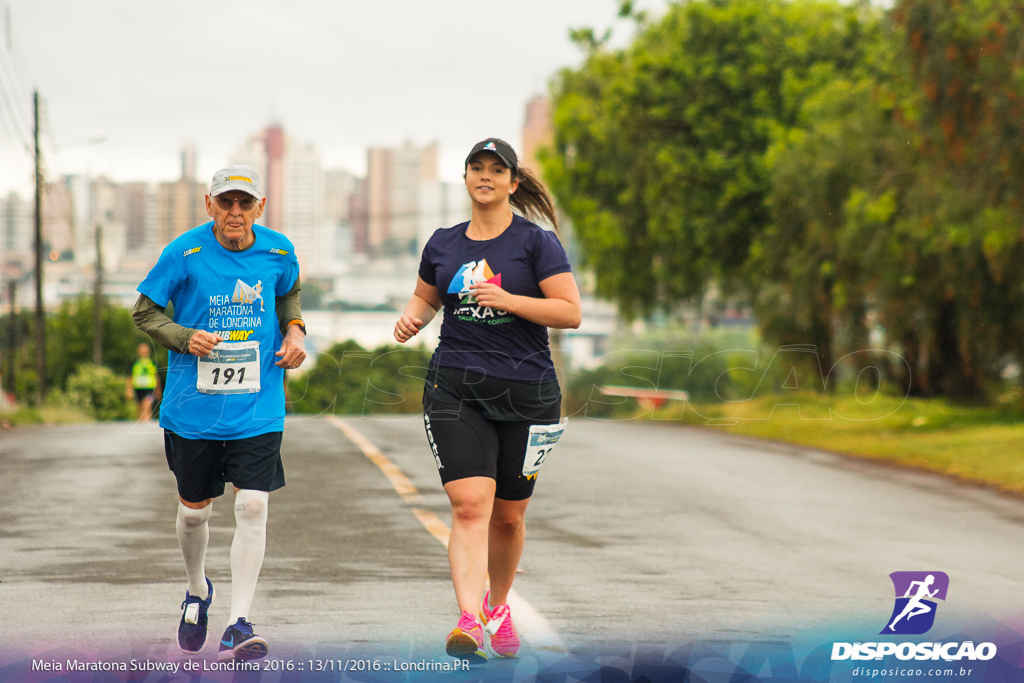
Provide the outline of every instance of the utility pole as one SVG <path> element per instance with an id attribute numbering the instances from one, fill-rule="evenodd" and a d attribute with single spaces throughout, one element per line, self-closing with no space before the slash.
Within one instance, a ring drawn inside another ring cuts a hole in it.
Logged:
<path id="1" fill-rule="evenodd" d="M 43 289 L 42 284 L 43 272 L 42 207 L 43 182 L 40 145 L 40 105 L 38 90 L 33 93 L 34 109 L 34 143 L 35 177 L 35 291 L 36 298 L 35 303 L 36 370 L 38 379 L 37 401 L 40 406 L 44 401 L 46 393 L 46 342 L 45 313 L 43 305 Z"/>
<path id="2" fill-rule="evenodd" d="M 9 392 L 16 400 L 16 373 L 18 342 L 18 326 L 21 322 L 17 319 L 16 312 L 16 303 L 17 281 L 13 279 L 8 282 L 9 310 L 9 334 L 10 352 L 8 361 L 7 384 Z"/>
<path id="3" fill-rule="evenodd" d="M 102 226 L 97 223 L 95 231 L 96 253 L 96 268 L 94 290 L 94 336 L 93 365 L 102 365 L 102 319 L 103 297 L 103 278 L 104 274 L 102 254 Z"/>

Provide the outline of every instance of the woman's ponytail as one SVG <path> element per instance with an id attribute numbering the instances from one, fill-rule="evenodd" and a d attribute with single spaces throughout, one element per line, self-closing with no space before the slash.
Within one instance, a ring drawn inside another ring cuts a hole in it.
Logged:
<path id="1" fill-rule="evenodd" d="M 547 188 L 529 169 L 520 167 L 518 171 L 518 186 L 515 192 L 509 198 L 512 206 L 518 210 L 528 219 L 534 222 L 541 220 L 548 222 L 557 232 L 558 226 L 554 206 L 554 202 Z"/>

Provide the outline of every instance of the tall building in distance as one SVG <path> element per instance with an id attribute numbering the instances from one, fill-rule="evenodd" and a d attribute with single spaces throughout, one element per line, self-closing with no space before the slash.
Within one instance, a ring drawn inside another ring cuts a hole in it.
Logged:
<path id="1" fill-rule="evenodd" d="M 33 259 L 33 243 L 32 206 L 30 202 L 22 199 L 16 192 L 10 191 L 6 197 L 0 198 L 0 253 L 2 253 L 3 264 L 14 263 L 28 265 Z"/>
<path id="2" fill-rule="evenodd" d="M 308 275 L 315 276 L 328 272 L 331 266 L 334 243 L 333 228 L 328 229 L 323 212 L 324 199 L 322 166 L 318 150 L 311 144 L 301 145 L 289 141 L 287 154 L 283 161 L 284 174 L 283 183 L 285 198 L 283 225 L 281 229 L 292 240 L 300 261 L 300 266 Z"/>
<path id="3" fill-rule="evenodd" d="M 155 243 L 160 250 L 174 239 L 185 232 L 209 220 L 205 205 L 205 196 L 208 184 L 196 180 L 196 154 L 194 148 L 186 144 L 181 153 L 181 168 L 179 180 L 172 182 L 158 183 L 155 188 L 155 197 L 152 201 L 155 205 Z M 147 236 L 143 233 L 143 241 L 148 242 Z"/>
<path id="4" fill-rule="evenodd" d="M 329 224 L 324 215 L 324 176 L 318 148 L 311 144 L 300 144 L 288 136 L 280 124 L 274 124 L 259 133 L 248 138 L 232 155 L 231 163 L 251 166 L 260 176 L 267 201 L 265 212 L 258 222 L 285 235 L 293 242 L 304 274 L 313 277 L 330 273 L 333 267 L 335 247 L 334 225 Z"/>
<path id="5" fill-rule="evenodd" d="M 351 254 L 366 254 L 368 250 L 369 218 L 369 210 L 367 186 L 367 178 L 354 178 L 352 193 L 349 198 L 349 224 L 351 228 Z"/>
<path id="6" fill-rule="evenodd" d="M 267 209 L 262 219 L 267 227 L 280 232 L 286 232 L 287 221 L 286 219 L 288 188 L 287 166 L 285 161 L 287 142 L 283 128 L 280 124 L 273 124 L 263 132 L 264 160 L 265 165 L 262 171 L 264 192 L 268 200 Z"/>
<path id="7" fill-rule="evenodd" d="M 463 183 L 450 183 L 434 180 L 421 182 L 418 197 L 417 242 L 416 254 L 420 254 L 427 241 L 437 229 L 451 227 L 459 223 L 470 220 L 471 212 L 469 196 Z"/>
<path id="8" fill-rule="evenodd" d="M 367 195 L 368 211 L 366 248 L 369 253 L 377 255 L 395 255 L 415 252 L 420 220 L 420 186 L 424 181 L 437 182 L 438 148 L 435 142 L 419 149 L 410 142 L 406 142 L 401 148 L 372 148 L 368 150 L 367 179 Z"/>
<path id="9" fill-rule="evenodd" d="M 272 202 L 270 190 L 267 180 L 267 133 L 269 129 L 248 137 L 234 150 L 229 161 L 230 164 L 248 166 L 259 174 L 263 187 L 263 193 L 268 198 L 267 209 L 258 222 L 268 227 L 271 219 L 269 212 L 271 206 L 277 202 Z M 281 199 L 279 196 L 273 199 Z"/>
<path id="10" fill-rule="evenodd" d="M 323 222 L 325 231 L 329 234 L 333 242 L 330 248 L 329 258 L 335 263 L 346 258 L 353 251 L 354 243 L 353 225 L 351 220 L 353 207 L 353 195 L 357 190 L 357 179 L 351 172 L 341 169 L 323 171 Z"/>
<path id="11" fill-rule="evenodd" d="M 149 201 L 148 197 L 149 189 L 145 183 L 141 182 L 122 183 L 117 189 L 115 213 L 125 225 L 125 254 L 142 255 L 152 251 L 152 242 L 155 242 L 155 235 L 147 235 L 146 209 Z"/>
<path id="12" fill-rule="evenodd" d="M 44 257 L 52 261 L 69 259 L 76 249 L 76 236 L 73 201 L 75 194 L 73 185 L 70 177 L 58 182 L 46 183 L 43 194 L 42 228 L 44 251 Z"/>
<path id="13" fill-rule="evenodd" d="M 77 265 L 89 268 L 96 264 L 97 232 L 101 235 L 102 253 L 104 268 L 110 270 L 118 270 L 125 254 L 127 241 L 127 229 L 125 217 L 119 210 L 119 186 L 104 176 L 92 180 L 89 184 L 89 213 L 82 221 L 76 214 L 74 224 L 76 236 L 75 260 Z"/>

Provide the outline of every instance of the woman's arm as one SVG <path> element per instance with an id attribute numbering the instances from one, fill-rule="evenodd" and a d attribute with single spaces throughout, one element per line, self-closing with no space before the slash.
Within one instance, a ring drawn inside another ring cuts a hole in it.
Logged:
<path id="1" fill-rule="evenodd" d="M 545 298 L 536 298 L 511 294 L 494 284 L 482 282 L 470 286 L 478 305 L 504 310 L 537 324 L 556 329 L 578 328 L 581 321 L 581 303 L 578 288 L 571 272 L 565 272 L 548 277 L 538 284 Z"/>
<path id="2" fill-rule="evenodd" d="M 408 302 L 402 315 L 396 324 L 394 334 L 397 341 L 404 343 L 409 340 L 431 321 L 441 306 L 441 301 L 436 287 L 428 284 L 417 276 L 417 284 L 413 295 Z"/>

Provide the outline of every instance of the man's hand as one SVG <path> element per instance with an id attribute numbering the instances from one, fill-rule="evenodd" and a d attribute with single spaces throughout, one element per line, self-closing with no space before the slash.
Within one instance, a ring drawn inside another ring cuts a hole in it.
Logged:
<path id="1" fill-rule="evenodd" d="M 224 340 L 219 334 L 198 330 L 189 340 L 188 349 L 189 353 L 198 357 L 204 357 L 208 355 L 217 344 Z"/>
<path id="2" fill-rule="evenodd" d="M 299 367 L 305 359 L 306 355 L 304 347 L 304 334 L 298 325 L 290 325 L 287 333 L 284 339 L 280 350 L 274 354 L 281 358 L 274 365 L 287 369 Z"/>

